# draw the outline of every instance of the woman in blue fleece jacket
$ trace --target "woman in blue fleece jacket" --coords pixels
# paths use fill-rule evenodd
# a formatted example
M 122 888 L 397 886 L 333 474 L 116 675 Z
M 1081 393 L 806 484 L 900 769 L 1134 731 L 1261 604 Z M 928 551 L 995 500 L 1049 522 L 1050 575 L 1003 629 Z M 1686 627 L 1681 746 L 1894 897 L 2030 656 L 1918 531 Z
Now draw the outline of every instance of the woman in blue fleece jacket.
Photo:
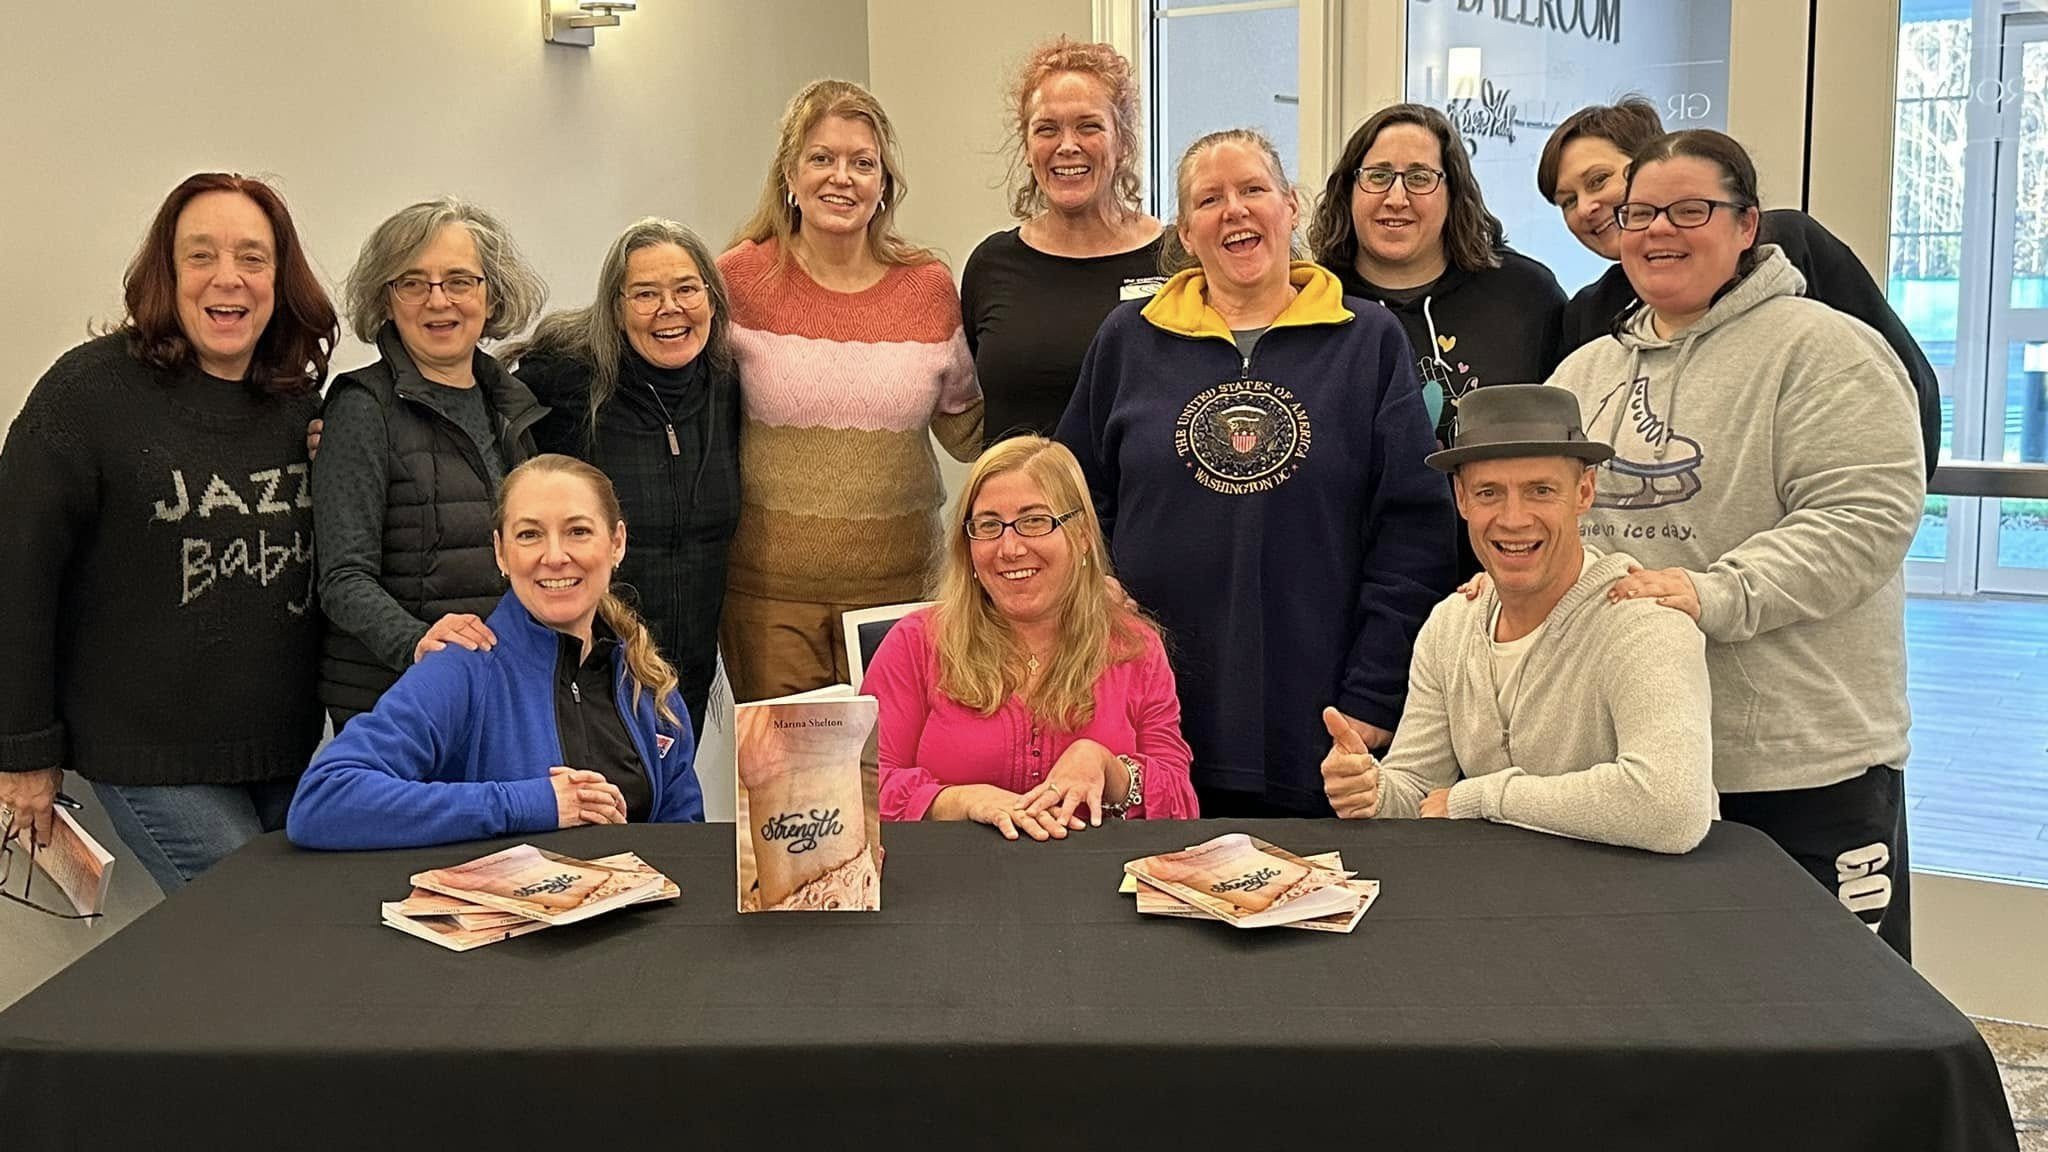
M 1192 257 L 1148 304 L 1122 304 L 1098 332 L 1057 435 L 1082 462 L 1117 571 L 1131 595 L 1159 617 L 1170 638 L 1202 815 L 1332 815 L 1319 768 L 1330 742 L 1319 709 L 1335 705 L 1370 747 L 1384 747 L 1403 709 L 1412 643 L 1429 610 L 1454 585 L 1454 516 L 1449 487 L 1423 463 L 1436 444 L 1406 340 L 1387 310 L 1345 300 L 1334 274 L 1291 256 L 1299 209 L 1273 146 L 1254 132 L 1235 130 L 1203 137 L 1178 165 L 1180 215 L 1173 236 Z
M 410 667 L 389 692 L 318 753 L 299 785 L 288 815 L 287 834 L 299 846 L 326 849 L 395 848 L 539 832 L 578 824 L 702 820 L 701 794 L 692 767 L 695 745 L 672 671 L 634 611 L 610 592 L 611 575 L 624 554 L 626 533 L 614 489 L 602 472 L 569 456 L 541 455 L 513 470 L 500 489 L 493 538 L 496 560 L 512 586 L 489 618 L 485 639 L 461 638 Z

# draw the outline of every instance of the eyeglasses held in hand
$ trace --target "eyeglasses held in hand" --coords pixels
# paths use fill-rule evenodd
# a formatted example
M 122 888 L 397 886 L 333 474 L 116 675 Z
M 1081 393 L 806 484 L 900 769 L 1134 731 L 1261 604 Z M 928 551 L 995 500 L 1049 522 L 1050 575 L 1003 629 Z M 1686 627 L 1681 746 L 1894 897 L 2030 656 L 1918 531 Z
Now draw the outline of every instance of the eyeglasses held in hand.
M 434 288 L 439 288 L 450 303 L 460 303 L 470 298 L 485 282 L 484 277 L 462 274 L 458 274 L 436 281 L 419 276 L 405 276 L 389 281 L 387 285 L 398 300 L 410 304 L 425 303 Z
M 1019 537 L 1033 538 L 1047 536 L 1062 524 L 1080 513 L 1080 509 L 1057 516 L 1044 513 L 1028 514 L 1007 522 L 991 515 L 967 520 L 963 526 L 967 536 L 973 540 L 992 541 L 1000 538 L 1006 529 L 1013 529 Z
M 667 290 L 646 286 L 623 293 L 633 311 L 641 316 L 652 315 L 659 311 L 665 298 L 672 297 L 678 309 L 693 310 L 704 298 L 706 289 L 700 284 L 686 283 Z
M 1401 181 L 1410 194 L 1426 195 L 1434 192 L 1440 185 L 1444 175 L 1442 171 L 1424 167 L 1416 167 L 1401 171 L 1385 167 L 1362 167 L 1354 170 L 1354 178 L 1359 187 L 1376 194 L 1390 191 L 1397 180 Z
M 30 899 L 38 847 L 34 842 L 33 829 L 26 827 L 19 830 L 21 839 L 29 844 L 25 851 L 17 849 L 14 842 L 17 835 L 14 815 L 10 813 L 6 823 L 0 826 L 0 897 L 48 916 L 64 920 L 88 920 L 100 918 L 101 913 L 84 914 L 61 912 L 38 903 Z M 24 858 L 22 894 L 18 896 L 5 890 L 18 857 Z
M 1683 229 L 1697 228 L 1706 224 L 1717 207 L 1739 212 L 1748 209 L 1750 204 L 1703 198 L 1685 198 L 1660 207 L 1644 202 L 1627 202 L 1614 209 L 1617 226 L 1626 231 L 1646 231 L 1659 215 L 1667 216 L 1675 227 Z

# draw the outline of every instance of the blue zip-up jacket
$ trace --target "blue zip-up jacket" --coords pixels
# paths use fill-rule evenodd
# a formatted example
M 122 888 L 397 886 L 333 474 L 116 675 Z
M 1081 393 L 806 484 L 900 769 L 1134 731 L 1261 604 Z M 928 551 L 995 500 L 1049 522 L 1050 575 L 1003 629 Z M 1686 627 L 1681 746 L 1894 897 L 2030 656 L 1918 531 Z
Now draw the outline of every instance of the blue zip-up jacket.
M 554 830 L 560 822 L 549 769 L 564 763 L 554 701 L 558 634 L 535 619 L 513 593 L 507 593 L 487 620 L 498 641 L 491 651 L 472 651 L 453 644 L 409 667 L 371 712 L 358 716 L 316 755 L 299 784 L 287 817 L 287 835 L 298 846 L 323 849 L 374 849 L 421 846 Z M 669 703 L 682 722 L 674 726 L 656 716 L 652 692 L 641 690 L 637 706 L 622 647 L 613 648 L 615 695 L 650 781 L 652 822 L 695 822 L 704 819 L 701 792 L 693 770 L 695 740 L 678 696 Z
M 1148 305 L 1131 302 L 1113 311 L 1093 342 L 1056 437 L 1079 457 L 1110 545 L 1115 570 L 1132 596 L 1161 620 L 1171 640 L 1196 785 L 1254 794 L 1304 815 L 1331 815 L 1319 770 L 1330 743 L 1319 709 L 1331 704 L 1353 718 L 1391 730 L 1402 713 L 1413 641 L 1432 608 L 1454 586 L 1454 512 L 1449 485 L 1422 462 L 1436 445 L 1405 335 L 1386 309 L 1344 300 L 1335 275 L 1300 261 L 1289 272 L 1298 294 L 1245 358 L 1207 297 L 1199 268 L 1176 275 Z

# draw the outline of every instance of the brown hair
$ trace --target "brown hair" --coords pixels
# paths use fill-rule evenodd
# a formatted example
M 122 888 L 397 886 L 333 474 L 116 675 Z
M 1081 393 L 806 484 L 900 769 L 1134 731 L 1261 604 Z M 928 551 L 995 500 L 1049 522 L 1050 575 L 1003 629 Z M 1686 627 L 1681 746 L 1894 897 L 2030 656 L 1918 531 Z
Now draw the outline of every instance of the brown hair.
M 279 194 L 264 181 L 236 174 L 214 172 L 193 174 L 173 189 L 160 207 L 124 277 L 125 317 L 115 329 L 126 333 L 131 354 L 158 369 L 181 372 L 196 363 L 196 353 L 178 318 L 175 246 L 177 221 L 189 202 L 210 192 L 236 193 L 250 199 L 266 216 L 274 233 L 275 284 L 273 313 L 255 347 L 248 378 L 250 383 L 273 395 L 295 395 L 318 389 L 327 379 L 329 360 L 339 333 L 336 311 L 310 265 L 288 210 Z
M 1295 187 L 1289 182 L 1283 160 L 1274 144 L 1262 132 L 1249 128 L 1233 128 L 1210 133 L 1199 138 L 1189 145 L 1176 165 L 1176 217 L 1164 232 L 1159 261 L 1160 272 L 1169 277 L 1199 264 L 1198 258 L 1187 249 L 1179 234 L 1195 166 L 1203 155 L 1223 143 L 1236 143 L 1260 152 L 1266 161 L 1278 191 L 1289 197 L 1297 197 Z M 1290 258 L 1305 258 L 1305 253 L 1298 236 L 1289 236 Z
M 876 138 L 883 172 L 881 205 L 867 224 L 867 241 L 870 254 L 883 265 L 921 265 L 938 259 L 929 249 L 910 243 L 895 231 L 895 216 L 909 190 L 892 124 L 876 98 L 865 88 L 848 80 L 822 79 L 805 86 L 792 98 L 780 122 L 778 144 L 754 213 L 736 232 L 733 243 L 777 241 L 776 261 L 769 271 L 779 271 L 789 258 L 791 241 L 800 227 L 801 209 L 790 203 L 789 173 L 796 167 L 807 134 L 828 115 L 866 122 Z
M 1004 439 L 981 453 L 954 503 L 945 549 L 931 596 L 940 692 L 987 717 L 1021 689 L 1026 710 L 1063 732 L 1077 730 L 1093 717 L 1095 685 L 1108 666 L 1142 656 L 1144 631 L 1155 626 L 1110 595 L 1104 578 L 1111 575 L 1100 524 L 1077 459 L 1067 447 L 1039 436 Z M 1058 643 L 1040 680 L 1025 690 L 1027 653 L 975 577 L 970 541 L 963 530 L 978 494 L 991 478 L 1021 472 L 1037 484 L 1055 514 L 1078 512 L 1055 530 L 1065 533 L 1076 557 L 1059 597 Z
M 1327 181 L 1311 222 L 1309 241 L 1315 260 L 1330 269 L 1347 269 L 1354 265 L 1359 245 L 1350 207 L 1356 171 L 1381 131 L 1398 124 L 1415 124 L 1433 133 L 1439 145 L 1444 174 L 1441 192 L 1449 198 L 1441 241 L 1448 263 L 1467 272 L 1500 266 L 1498 250 L 1506 241 L 1504 226 L 1486 207 L 1464 143 L 1454 124 L 1439 110 L 1416 102 L 1391 105 L 1374 114 L 1351 135 Z
M 677 692 L 678 678 L 672 666 L 662 656 L 648 628 L 635 611 L 608 588 L 600 601 L 597 612 L 620 641 L 628 669 L 635 683 L 633 701 L 636 708 L 643 690 L 653 692 L 656 714 L 674 726 L 683 724 L 668 700 Z M 623 523 L 623 512 L 613 484 L 602 470 L 567 455 L 542 453 L 518 465 L 505 478 L 499 488 L 494 515 L 494 537 L 502 533 L 510 494 L 519 482 L 530 475 L 551 474 L 574 476 L 588 484 L 597 496 L 609 533 Z
M 1063 35 L 1038 46 L 1016 74 L 1006 94 L 1014 119 L 1016 146 L 1009 161 L 1010 208 L 1015 219 L 1027 220 L 1046 209 L 1048 202 L 1029 164 L 1030 100 L 1043 84 L 1064 72 L 1089 77 L 1101 85 L 1108 99 L 1117 144 L 1112 184 L 1120 209 L 1132 215 L 1142 212 L 1142 186 L 1138 168 L 1141 140 L 1139 133 L 1140 90 L 1129 61 L 1108 44 L 1076 42 Z
M 1646 165 L 1686 157 L 1704 160 L 1720 168 L 1722 189 L 1731 201 L 1744 206 L 1744 214 L 1757 211 L 1760 201 L 1756 171 L 1753 162 L 1741 144 L 1726 134 L 1710 129 L 1689 129 L 1660 136 L 1640 147 L 1631 155 L 1627 187 L 1632 195 L 1633 181 Z M 1757 245 L 1761 229 L 1739 256 L 1733 280 L 1721 292 L 1753 272 L 1760 258 Z
M 1665 133 L 1655 105 L 1643 95 L 1631 93 L 1612 105 L 1593 105 L 1580 109 L 1561 122 L 1545 143 L 1540 156 L 1536 174 L 1538 189 L 1546 202 L 1554 202 L 1563 150 L 1573 140 L 1583 137 L 1605 140 L 1627 156 Z

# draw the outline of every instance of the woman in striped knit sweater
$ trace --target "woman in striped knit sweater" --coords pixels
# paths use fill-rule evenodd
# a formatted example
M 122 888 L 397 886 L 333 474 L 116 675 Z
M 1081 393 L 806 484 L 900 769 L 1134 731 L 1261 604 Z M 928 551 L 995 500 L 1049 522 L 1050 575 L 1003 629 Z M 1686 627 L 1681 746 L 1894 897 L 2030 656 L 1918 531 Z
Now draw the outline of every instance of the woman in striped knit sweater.
M 958 297 L 948 268 L 933 254 L 896 235 L 893 217 L 907 190 L 890 122 L 874 96 L 851 82 L 824 79 L 798 92 L 782 119 L 779 146 L 756 212 L 718 263 L 731 294 L 734 346 L 742 377 L 741 518 L 732 544 L 721 648 L 736 700 L 744 702 L 820 687 L 849 677 L 838 617 L 846 610 L 918 599 L 934 555 L 942 482 L 930 442 L 933 433 L 954 458 L 971 462 L 981 445 L 983 405 L 962 331 Z

